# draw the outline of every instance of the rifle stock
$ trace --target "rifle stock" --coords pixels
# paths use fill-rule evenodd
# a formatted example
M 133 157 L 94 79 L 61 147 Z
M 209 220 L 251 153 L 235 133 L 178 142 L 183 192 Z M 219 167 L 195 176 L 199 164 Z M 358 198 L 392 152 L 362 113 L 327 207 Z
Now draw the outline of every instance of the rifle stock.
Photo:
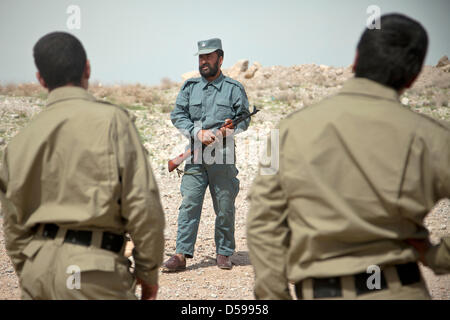
M 168 161 L 168 171 L 171 172 L 175 169 L 184 161 L 191 155 L 191 149 L 189 148 L 186 152 L 181 154 L 174 158 Z

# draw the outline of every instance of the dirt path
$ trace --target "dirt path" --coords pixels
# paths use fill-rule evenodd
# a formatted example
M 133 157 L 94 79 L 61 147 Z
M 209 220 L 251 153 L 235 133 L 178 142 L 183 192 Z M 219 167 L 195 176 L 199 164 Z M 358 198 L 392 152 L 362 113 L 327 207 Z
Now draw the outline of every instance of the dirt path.
M 241 182 L 241 192 L 237 201 L 236 234 L 236 252 L 232 258 L 234 265 L 233 270 L 220 270 L 215 264 L 214 228 L 214 214 L 209 193 L 205 198 L 204 208 L 202 214 L 195 254 L 193 259 L 188 260 L 187 271 L 178 273 L 160 273 L 160 290 L 157 299 L 191 299 L 195 300 L 216 299 L 235 299 L 242 300 L 253 299 L 253 270 L 250 264 L 245 235 L 245 218 L 248 204 L 244 198 L 249 186 L 248 181 Z M 161 191 L 163 195 L 163 204 L 166 211 L 166 235 L 165 256 L 168 257 L 175 252 L 177 208 L 181 199 L 169 195 L 174 190 L 178 190 L 178 177 L 161 182 Z M 20 294 L 17 278 L 5 251 L 2 228 L 0 228 L 0 299 L 20 299 Z M 436 240 L 447 231 L 449 227 L 450 200 L 442 203 L 426 218 L 427 225 L 432 233 L 432 240 Z M 450 275 L 436 277 L 428 268 L 422 267 L 422 272 L 425 278 L 431 294 L 434 299 L 450 299 Z

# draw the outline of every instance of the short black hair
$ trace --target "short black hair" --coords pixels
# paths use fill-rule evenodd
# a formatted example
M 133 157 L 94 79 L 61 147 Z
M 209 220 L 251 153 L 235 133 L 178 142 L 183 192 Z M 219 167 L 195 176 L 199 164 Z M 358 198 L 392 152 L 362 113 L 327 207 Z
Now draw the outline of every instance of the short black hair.
M 33 49 L 33 53 L 35 64 L 41 76 L 45 81 L 49 90 L 69 84 L 80 86 L 87 59 L 86 53 L 81 43 L 77 38 L 70 34 L 65 32 L 53 32 L 44 36 L 38 40 Z
M 363 33 L 357 46 L 358 53 L 358 57 L 355 68 L 355 76 L 360 77 L 367 78 L 398 90 L 405 88 L 420 72 L 426 55 L 428 44 L 428 38 L 427 33 L 423 26 L 418 22 L 404 15 L 398 14 L 388 14 L 380 17 L 380 29 L 366 29 Z
M 216 52 L 218 56 L 218 58 L 223 57 L 224 57 L 224 51 L 220 49 L 218 49 L 214 52 Z

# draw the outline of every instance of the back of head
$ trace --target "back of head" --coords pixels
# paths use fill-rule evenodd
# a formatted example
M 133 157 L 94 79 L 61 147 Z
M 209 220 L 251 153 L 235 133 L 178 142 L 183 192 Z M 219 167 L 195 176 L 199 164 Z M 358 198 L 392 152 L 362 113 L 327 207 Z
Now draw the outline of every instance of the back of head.
M 358 53 L 358 57 L 355 68 L 355 76 L 360 77 L 367 78 L 400 91 L 412 83 L 421 70 L 427 50 L 428 44 L 428 37 L 426 31 L 420 23 L 410 18 L 400 14 L 389 14 L 381 16 L 380 21 L 381 29 L 366 29 L 361 37 L 357 47 Z
M 72 35 L 64 32 L 54 32 L 46 35 L 39 39 L 33 49 L 33 54 L 36 66 L 41 76 L 45 81 L 49 90 L 69 84 L 80 86 L 83 73 L 87 60 L 86 53 L 80 41 Z

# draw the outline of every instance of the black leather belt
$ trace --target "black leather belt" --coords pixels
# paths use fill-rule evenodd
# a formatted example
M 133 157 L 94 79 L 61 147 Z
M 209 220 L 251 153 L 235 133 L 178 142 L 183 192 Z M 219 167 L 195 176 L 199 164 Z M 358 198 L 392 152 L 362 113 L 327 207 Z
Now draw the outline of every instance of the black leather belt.
M 102 235 L 101 248 L 107 250 L 117 253 L 121 251 L 124 241 L 124 236 L 105 231 Z M 73 230 L 69 229 L 66 233 L 63 242 L 68 243 L 77 244 L 85 246 L 90 246 L 92 238 L 92 231 Z M 45 224 L 43 230 L 43 236 L 49 238 L 54 239 L 59 229 L 59 226 L 55 224 Z
M 340 277 L 331 277 L 329 278 L 312 278 L 313 290 L 313 298 L 327 298 L 342 297 L 342 291 Z M 412 262 L 404 264 L 395 265 L 396 270 L 400 281 L 402 285 L 410 285 L 421 281 L 421 274 L 417 263 Z M 355 290 L 357 296 L 382 290 L 387 289 L 388 287 L 383 271 L 380 272 L 380 289 L 369 289 L 367 285 L 367 280 L 373 274 L 363 272 L 353 276 L 355 284 Z M 295 289 L 298 299 L 303 299 L 302 290 L 302 283 L 300 282 L 295 285 Z

